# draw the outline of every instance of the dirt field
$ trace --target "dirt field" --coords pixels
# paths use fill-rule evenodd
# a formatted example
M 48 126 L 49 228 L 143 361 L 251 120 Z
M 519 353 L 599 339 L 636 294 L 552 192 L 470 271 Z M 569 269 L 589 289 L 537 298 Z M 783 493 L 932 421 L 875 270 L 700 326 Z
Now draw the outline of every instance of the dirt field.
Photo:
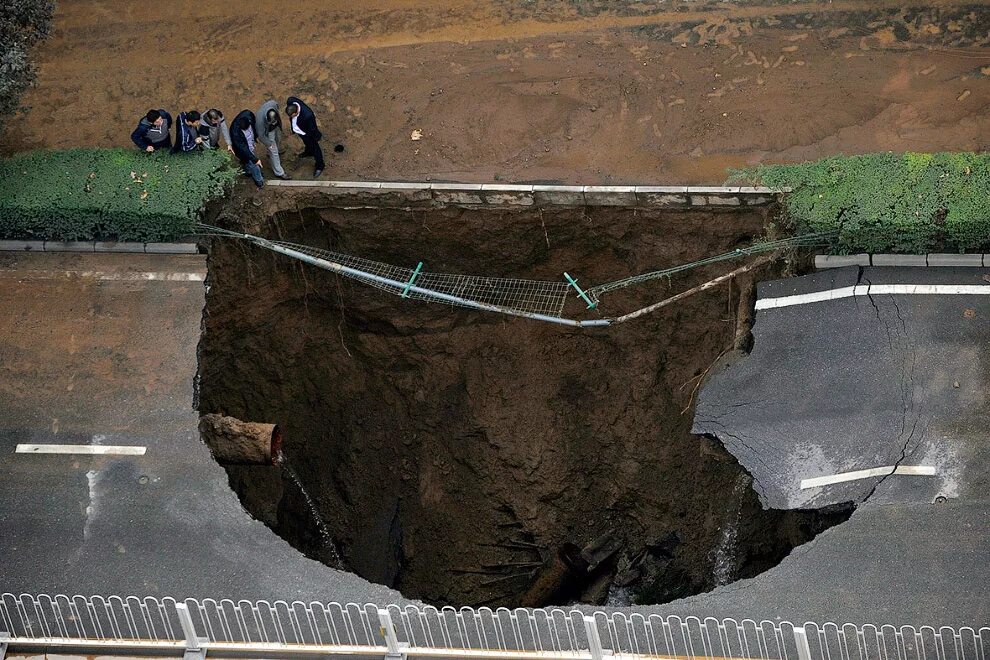
M 800 160 L 840 152 L 986 149 L 990 140 L 990 5 L 929 2 L 905 9 L 900 2 L 672 3 L 664 1 L 544 0 L 517 2 L 493 0 L 387 0 L 293 4 L 268 0 L 234 4 L 179 0 L 157 7 L 120 0 L 60 1 L 54 38 L 40 49 L 40 86 L 25 98 L 31 113 L 11 122 L 0 146 L 4 152 L 42 147 L 125 145 L 136 118 L 151 106 L 180 110 L 217 105 L 232 116 L 244 106 L 255 110 L 266 97 L 297 93 L 314 104 L 329 144 L 344 142 L 348 151 L 333 158 L 330 175 L 336 178 L 384 178 L 480 181 L 653 182 L 718 182 L 727 167 L 767 160 Z M 287 160 L 291 171 L 307 175 L 311 165 L 296 162 L 293 143 Z M 409 140 L 414 128 L 423 131 L 422 141 Z

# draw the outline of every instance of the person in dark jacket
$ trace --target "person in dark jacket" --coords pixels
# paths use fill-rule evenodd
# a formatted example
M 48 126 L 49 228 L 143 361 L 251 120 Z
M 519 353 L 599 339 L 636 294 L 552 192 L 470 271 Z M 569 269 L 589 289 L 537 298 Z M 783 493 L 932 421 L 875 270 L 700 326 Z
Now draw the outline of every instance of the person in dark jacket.
M 325 167 L 324 157 L 319 142 L 322 137 L 317 125 L 315 114 L 303 101 L 291 95 L 287 100 L 286 109 L 286 115 L 290 118 L 292 133 L 299 136 L 302 140 L 305 147 L 304 151 L 300 154 L 300 158 L 315 157 L 314 179 L 320 177 Z
M 201 117 L 198 111 L 193 110 L 188 112 L 183 112 L 178 115 L 176 126 L 176 138 L 175 143 L 172 148 L 172 153 L 186 153 L 201 148 L 204 140 L 199 134 L 199 130 L 201 122 Z
M 138 148 L 150 153 L 160 149 L 164 149 L 172 147 L 170 132 L 172 121 L 170 114 L 165 109 L 150 109 L 141 120 L 131 135 L 131 139 Z
M 255 133 L 255 116 L 252 111 L 244 109 L 236 116 L 230 128 L 231 138 L 231 144 L 235 155 L 240 161 L 246 173 L 251 176 L 258 188 L 264 187 L 264 180 L 261 169 L 261 161 L 255 153 L 256 138 Z

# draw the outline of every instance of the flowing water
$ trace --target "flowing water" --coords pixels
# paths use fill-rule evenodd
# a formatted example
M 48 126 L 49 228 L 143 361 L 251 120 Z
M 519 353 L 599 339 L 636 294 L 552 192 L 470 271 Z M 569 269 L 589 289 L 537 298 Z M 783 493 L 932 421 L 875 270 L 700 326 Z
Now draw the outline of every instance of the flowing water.
M 340 554 L 327 525 L 321 516 L 313 500 L 289 462 L 288 458 L 283 455 L 281 466 L 299 489 L 306 503 L 308 509 L 315 523 L 325 549 L 333 566 L 338 567 L 343 566 Z
M 714 553 L 714 560 L 713 575 L 716 586 L 723 586 L 735 581 L 738 568 L 738 528 L 740 520 L 743 497 L 750 482 L 749 477 L 745 474 L 740 474 L 737 478 L 732 491 L 732 500 L 734 504 L 721 529 L 719 541 Z

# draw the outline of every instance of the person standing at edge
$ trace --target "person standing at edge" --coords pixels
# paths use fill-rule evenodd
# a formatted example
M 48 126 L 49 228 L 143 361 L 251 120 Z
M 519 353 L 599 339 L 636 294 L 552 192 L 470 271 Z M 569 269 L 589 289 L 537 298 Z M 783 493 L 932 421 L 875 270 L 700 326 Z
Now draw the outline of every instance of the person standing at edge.
M 190 152 L 201 146 L 203 142 L 203 138 L 199 136 L 199 131 L 201 123 L 201 117 L 198 111 L 193 110 L 188 112 L 181 112 L 178 116 L 176 124 L 176 141 L 172 148 L 172 153 L 181 153 Z
M 286 180 L 291 178 L 282 168 L 279 151 L 282 137 L 282 124 L 277 101 L 271 99 L 262 104 L 256 115 L 256 136 L 267 147 L 269 159 L 274 175 L 281 179 Z
M 203 121 L 199 130 L 200 136 L 204 138 L 203 145 L 206 149 L 218 149 L 221 136 L 229 152 L 234 153 L 229 130 L 224 116 L 222 112 L 215 108 L 205 111 L 202 115 Z
M 166 149 L 172 147 L 170 132 L 172 121 L 170 114 L 165 109 L 150 109 L 140 121 L 131 135 L 131 139 L 138 148 L 150 153 L 160 149 Z
M 290 117 L 292 132 L 301 138 L 305 147 L 304 151 L 300 154 L 300 158 L 311 157 L 315 158 L 314 178 L 319 178 L 325 167 L 324 157 L 319 142 L 322 137 L 317 125 L 315 114 L 303 101 L 291 95 L 287 100 L 286 109 L 286 115 Z
M 261 169 L 261 161 L 255 154 L 255 135 L 254 128 L 256 123 L 254 114 L 249 110 L 242 110 L 233 121 L 231 129 L 231 143 L 234 153 L 241 163 L 246 173 L 251 176 L 258 188 L 264 187 L 264 180 Z

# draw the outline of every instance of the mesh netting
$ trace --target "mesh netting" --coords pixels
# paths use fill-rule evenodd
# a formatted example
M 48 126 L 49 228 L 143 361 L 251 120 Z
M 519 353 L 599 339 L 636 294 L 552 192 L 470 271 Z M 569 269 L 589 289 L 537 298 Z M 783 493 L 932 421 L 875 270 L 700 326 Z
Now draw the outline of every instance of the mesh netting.
M 288 250 L 289 256 L 314 258 L 336 265 L 316 264 L 350 278 L 393 294 L 415 299 L 471 307 L 473 303 L 487 305 L 489 310 L 512 314 L 536 314 L 551 318 L 542 319 L 574 325 L 589 324 L 607 324 L 616 319 L 580 322 L 561 318 L 571 285 L 564 281 L 542 281 L 427 272 L 417 269 L 402 267 L 305 245 L 263 238 L 207 225 L 198 225 L 208 234 L 245 239 L 267 249 Z M 702 266 L 745 256 L 778 251 L 787 248 L 827 243 L 831 234 L 808 234 L 780 240 L 763 242 L 689 263 L 637 275 L 591 287 L 582 293 L 595 304 L 607 292 L 647 282 Z M 443 297 L 452 296 L 457 300 Z
M 407 297 L 457 305 L 456 302 L 430 295 L 429 292 L 436 292 L 517 311 L 542 314 L 559 317 L 562 313 L 568 292 L 568 284 L 564 282 L 541 281 L 425 272 L 421 270 L 413 280 L 415 287 L 426 291 L 408 291 Z M 391 293 L 402 295 L 408 283 L 412 280 L 415 270 L 313 247 L 281 241 L 268 241 L 276 245 L 390 281 L 386 282 L 370 277 L 364 277 L 359 273 L 341 273 L 346 276 Z

